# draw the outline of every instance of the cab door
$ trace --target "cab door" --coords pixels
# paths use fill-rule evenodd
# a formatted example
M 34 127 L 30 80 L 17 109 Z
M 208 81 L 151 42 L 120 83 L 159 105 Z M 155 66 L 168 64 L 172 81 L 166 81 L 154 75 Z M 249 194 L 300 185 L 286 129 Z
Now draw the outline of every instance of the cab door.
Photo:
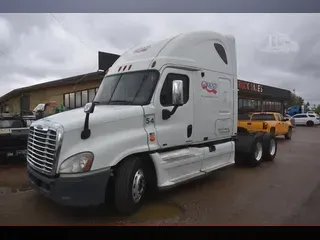
M 161 76 L 156 92 L 154 102 L 155 107 L 157 110 L 155 118 L 156 131 L 157 135 L 156 139 L 161 148 L 167 148 L 184 145 L 192 143 L 193 129 L 193 89 L 191 86 L 191 79 L 194 73 L 190 71 L 172 68 L 165 68 Z M 175 108 L 172 103 L 172 84 L 174 80 L 181 80 L 183 83 L 183 97 L 184 101 L 183 105 L 178 107 L 174 113 L 167 119 L 163 116 L 164 111 L 171 111 Z
M 155 117 L 156 139 L 162 150 L 159 154 L 161 162 L 159 162 L 166 173 L 168 179 L 172 182 L 180 182 L 204 174 L 201 170 L 201 164 L 205 153 L 204 153 L 203 149 L 187 146 L 193 142 L 194 136 L 194 120 L 193 87 L 192 83 L 197 76 L 191 71 L 172 68 L 166 68 L 161 75 L 157 88 L 154 100 L 154 104 L 156 111 Z M 177 107 L 173 105 L 173 83 L 175 80 L 182 81 L 183 96 L 179 95 L 183 100 L 182 106 Z M 181 148 L 175 148 L 183 145 L 188 145 Z M 168 112 L 173 114 L 168 117 Z

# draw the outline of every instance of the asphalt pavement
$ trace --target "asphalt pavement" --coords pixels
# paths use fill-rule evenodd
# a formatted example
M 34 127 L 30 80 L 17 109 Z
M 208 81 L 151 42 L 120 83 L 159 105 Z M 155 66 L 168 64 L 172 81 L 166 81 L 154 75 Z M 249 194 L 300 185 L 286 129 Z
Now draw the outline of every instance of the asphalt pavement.
M 256 168 L 232 167 L 214 172 L 206 178 L 188 183 L 180 187 L 159 194 L 153 199 L 149 199 L 144 206 L 136 215 L 129 217 L 117 216 L 111 208 L 101 207 L 76 209 L 59 206 L 35 192 L 25 187 L 27 181 L 24 168 L 20 168 L 20 171 L 13 171 L 9 169 L 0 169 L 0 187 L 9 189 L 10 182 L 14 181 L 15 188 L 19 184 L 24 187 L 22 191 L 0 191 L 0 224 L 106 224 L 127 223 L 150 224 L 203 224 L 242 225 L 253 224 L 257 225 L 320 224 L 320 209 L 317 205 L 320 201 L 320 126 L 311 128 L 305 127 L 299 127 L 294 130 L 292 140 L 285 140 L 283 136 L 278 139 L 278 153 L 274 162 L 265 162 Z M 1 175 L 4 176 L 4 171 L 13 180 L 1 181 Z

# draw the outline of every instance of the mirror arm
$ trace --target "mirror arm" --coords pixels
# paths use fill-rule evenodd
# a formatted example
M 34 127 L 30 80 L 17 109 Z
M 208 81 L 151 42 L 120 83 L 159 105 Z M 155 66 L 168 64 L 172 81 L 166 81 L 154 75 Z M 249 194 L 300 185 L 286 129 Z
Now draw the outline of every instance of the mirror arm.
M 175 105 L 171 111 L 170 114 L 171 117 L 176 111 L 179 106 L 180 105 Z
M 84 124 L 84 128 L 82 132 L 81 133 L 81 139 L 84 140 L 89 138 L 91 134 L 91 132 L 89 128 L 89 117 L 90 113 L 86 113 L 85 121 Z
M 86 113 L 85 121 L 84 124 L 84 128 L 82 132 L 81 133 L 81 139 L 83 140 L 88 139 L 91 135 L 91 130 L 89 128 L 89 117 L 91 113 L 93 113 L 95 106 L 95 102 L 93 102 L 91 107 L 89 111 L 87 112 Z
M 165 120 L 169 119 L 176 111 L 177 109 L 180 105 L 175 105 L 171 111 L 167 109 L 163 109 L 162 112 L 162 119 Z

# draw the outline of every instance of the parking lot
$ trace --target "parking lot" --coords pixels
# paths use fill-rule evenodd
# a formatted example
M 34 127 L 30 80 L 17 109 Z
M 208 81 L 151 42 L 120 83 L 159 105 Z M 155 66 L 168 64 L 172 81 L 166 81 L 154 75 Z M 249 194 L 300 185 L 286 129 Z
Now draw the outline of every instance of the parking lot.
M 195 181 L 182 186 L 160 194 L 153 199 L 148 199 L 144 206 L 136 215 L 129 217 L 119 217 L 109 208 L 102 207 L 79 209 L 73 209 L 60 206 L 41 196 L 28 188 L 28 183 L 24 166 L 16 164 L 0 167 L 0 224 L 102 224 L 125 223 L 164 224 L 263 224 L 320 224 L 320 209 L 318 205 L 320 198 L 320 179 L 319 175 L 320 163 L 320 127 L 299 127 L 294 130 L 292 140 L 286 140 L 280 136 L 278 143 L 278 154 L 274 162 L 263 163 L 257 168 L 247 168 L 233 167 L 214 172 L 207 178 Z

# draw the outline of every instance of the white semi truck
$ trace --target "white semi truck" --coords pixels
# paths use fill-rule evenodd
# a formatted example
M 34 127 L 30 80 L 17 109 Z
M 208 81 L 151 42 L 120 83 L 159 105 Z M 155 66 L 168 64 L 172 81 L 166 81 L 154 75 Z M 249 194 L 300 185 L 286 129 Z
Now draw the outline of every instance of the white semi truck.
M 274 160 L 277 150 L 277 140 L 270 134 L 257 133 L 251 134 L 242 129 L 237 129 L 238 113 L 238 98 L 235 37 L 207 31 L 200 31 L 183 34 L 148 45 L 139 46 L 124 53 L 113 65 L 106 74 L 92 103 L 88 103 L 83 109 L 77 109 L 56 114 L 34 122 L 30 128 L 27 157 L 29 178 L 34 188 L 58 203 L 71 206 L 87 206 L 100 204 L 111 198 L 117 210 L 124 214 L 132 214 L 138 210 L 148 190 L 163 189 L 176 186 L 189 180 L 204 176 L 213 171 L 240 162 L 255 166 L 264 160 Z

